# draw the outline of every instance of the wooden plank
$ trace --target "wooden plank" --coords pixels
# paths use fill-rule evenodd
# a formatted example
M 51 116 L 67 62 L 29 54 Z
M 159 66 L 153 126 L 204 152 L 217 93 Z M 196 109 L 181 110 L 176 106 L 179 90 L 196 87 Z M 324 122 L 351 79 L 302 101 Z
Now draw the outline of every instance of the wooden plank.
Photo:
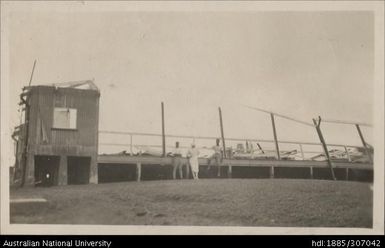
M 232 166 L 230 163 L 228 166 L 228 178 L 232 178 Z
M 313 179 L 314 179 L 314 171 L 312 165 L 310 168 L 310 178 Z

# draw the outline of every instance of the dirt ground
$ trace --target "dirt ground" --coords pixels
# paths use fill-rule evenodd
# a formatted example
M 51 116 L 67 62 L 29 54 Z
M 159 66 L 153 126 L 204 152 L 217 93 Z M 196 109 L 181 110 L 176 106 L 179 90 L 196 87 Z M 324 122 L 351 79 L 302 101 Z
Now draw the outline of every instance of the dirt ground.
M 11 199 L 22 198 L 47 198 L 48 203 L 38 206 L 16 207 L 11 205 L 11 223 L 68 224 L 152 225 L 239 226 L 326 227 L 372 227 L 372 194 L 368 183 L 342 181 L 283 179 L 202 179 L 197 181 L 189 180 L 181 180 L 129 182 L 92 185 L 82 185 L 60 186 L 45 188 L 11 189 Z

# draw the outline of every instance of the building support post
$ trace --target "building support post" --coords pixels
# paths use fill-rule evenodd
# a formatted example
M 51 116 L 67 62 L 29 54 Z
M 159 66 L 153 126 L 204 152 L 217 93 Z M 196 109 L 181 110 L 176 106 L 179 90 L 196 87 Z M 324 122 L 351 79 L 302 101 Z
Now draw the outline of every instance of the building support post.
M 67 156 L 63 155 L 61 156 L 60 157 L 59 166 L 59 170 L 58 185 L 67 185 L 68 183 L 68 177 L 67 172 L 68 174 L 68 169 Z M 91 167 L 93 166 L 91 165 L 90 165 Z
M 318 118 L 318 123 L 316 119 L 313 119 L 313 122 L 320 140 L 326 157 L 326 159 L 330 169 L 332 179 L 335 180 L 336 180 L 336 178 L 334 172 L 333 167 L 330 156 L 328 151 L 327 146 L 321 131 L 320 127 L 321 121 L 321 117 Z
M 97 154 L 93 155 L 95 156 L 91 156 L 90 165 L 90 178 L 89 183 L 94 184 L 98 184 L 98 169 Z
M 35 163 L 34 154 L 30 151 L 29 151 L 26 156 L 26 161 L 25 174 L 24 176 L 25 182 L 23 186 L 35 186 Z

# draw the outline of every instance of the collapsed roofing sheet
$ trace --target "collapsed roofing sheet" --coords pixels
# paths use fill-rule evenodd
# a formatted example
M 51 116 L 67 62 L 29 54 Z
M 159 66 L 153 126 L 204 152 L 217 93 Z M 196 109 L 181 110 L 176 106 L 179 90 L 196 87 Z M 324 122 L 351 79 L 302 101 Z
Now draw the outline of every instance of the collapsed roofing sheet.
M 94 90 L 99 91 L 98 87 L 96 86 L 92 80 L 87 80 L 83 81 L 78 81 L 66 82 L 62 83 L 52 84 L 52 86 L 59 88 L 72 88 L 79 89 Z

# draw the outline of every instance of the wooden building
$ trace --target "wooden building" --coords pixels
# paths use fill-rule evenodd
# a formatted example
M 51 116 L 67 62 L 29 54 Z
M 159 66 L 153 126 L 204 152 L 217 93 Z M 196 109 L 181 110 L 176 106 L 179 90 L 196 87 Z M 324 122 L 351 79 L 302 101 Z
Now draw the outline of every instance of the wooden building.
M 41 185 L 45 186 L 56 185 L 77 184 L 98 183 L 97 155 L 98 149 L 99 95 L 99 90 L 92 81 L 80 81 L 46 86 L 42 85 L 25 87 L 20 97 L 24 112 L 24 123 L 16 128 L 13 137 L 16 142 L 16 151 L 15 180 L 22 186 L 35 186 Z

